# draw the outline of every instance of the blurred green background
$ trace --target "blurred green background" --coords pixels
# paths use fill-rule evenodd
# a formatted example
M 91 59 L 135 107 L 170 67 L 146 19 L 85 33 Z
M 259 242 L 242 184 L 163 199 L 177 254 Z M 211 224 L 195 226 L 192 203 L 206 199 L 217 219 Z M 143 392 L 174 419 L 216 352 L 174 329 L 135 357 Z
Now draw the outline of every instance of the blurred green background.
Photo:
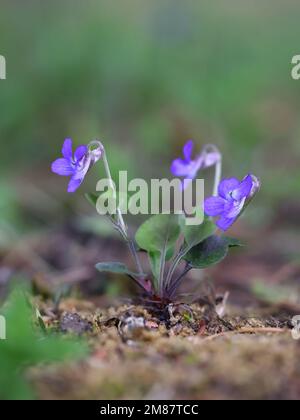
M 250 170 L 262 179 L 263 188 L 255 204 L 251 209 L 247 221 L 258 227 L 263 223 L 274 219 L 282 203 L 299 202 L 300 170 L 299 162 L 300 152 L 300 83 L 291 79 L 291 57 L 300 52 L 300 2 L 291 0 L 246 0 L 208 1 L 152 0 L 87 1 L 65 0 L 47 2 L 2 0 L 0 8 L 0 53 L 7 59 L 7 81 L 0 81 L 0 139 L 1 143 L 0 190 L 0 244 L 24 231 L 62 221 L 72 212 L 78 211 L 83 201 L 81 193 L 71 197 L 66 194 L 66 181 L 50 173 L 50 164 L 60 153 L 61 145 L 65 137 L 72 137 L 77 145 L 97 138 L 104 139 L 115 175 L 119 169 L 128 169 L 132 177 L 159 177 L 168 175 L 170 162 L 181 153 L 181 147 L 187 139 L 193 138 L 200 148 L 203 143 L 215 142 L 224 153 L 225 175 L 242 177 Z M 98 175 L 95 169 L 82 190 L 94 189 Z M 93 212 L 90 208 L 81 211 Z
M 300 291 L 273 287 L 289 278 L 298 286 L 299 270 L 300 186 L 300 82 L 291 79 L 292 57 L 300 52 L 300 0 L 50 0 L 0 0 L 0 52 L 7 60 L 7 80 L 0 83 L 0 302 L 5 294 L 8 281 L 14 275 L 32 280 L 33 289 L 44 297 L 55 296 L 55 309 L 64 292 L 56 285 L 81 283 L 85 293 L 93 295 L 104 291 L 107 296 L 123 296 L 124 279 L 112 282 L 92 269 L 97 262 L 119 260 L 126 262 L 126 248 L 109 236 L 111 232 L 83 197 L 84 192 L 93 191 L 100 174 L 96 167 L 92 170 L 81 189 L 74 195 L 67 195 L 67 180 L 50 173 L 51 162 L 59 156 L 62 143 L 66 137 L 72 137 L 75 144 L 87 143 L 96 137 L 104 141 L 115 177 L 119 170 L 129 170 L 129 177 L 147 178 L 168 176 L 171 161 L 180 155 L 183 144 L 190 138 L 194 139 L 199 150 L 204 143 L 216 143 L 224 154 L 224 176 L 244 177 L 250 171 L 262 179 L 262 189 L 238 226 L 253 234 L 249 247 L 213 276 L 226 291 L 230 289 L 231 299 L 246 308 L 250 292 L 241 288 L 248 285 L 255 295 L 272 303 L 286 299 L 286 293 L 299 300 Z M 18 303 L 10 312 L 18 339 L 2 347 L 3 389 L 10 397 L 29 392 L 18 375 L 24 363 L 57 359 L 57 343 L 45 352 L 35 342 L 25 313 Z M 87 230 L 82 234 L 68 228 L 72 224 Z M 59 347 L 61 357 L 70 347 Z M 100 234 L 99 239 L 89 235 L 91 230 Z M 10 375 L 15 365 L 17 374 Z

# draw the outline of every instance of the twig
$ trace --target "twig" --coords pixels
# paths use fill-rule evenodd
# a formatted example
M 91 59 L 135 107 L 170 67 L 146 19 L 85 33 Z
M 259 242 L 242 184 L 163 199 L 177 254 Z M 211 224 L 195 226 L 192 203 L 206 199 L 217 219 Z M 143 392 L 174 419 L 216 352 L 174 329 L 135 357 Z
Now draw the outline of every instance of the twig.
M 210 336 L 207 337 L 202 340 L 205 341 L 211 341 L 215 339 L 220 337 L 224 337 L 237 334 L 256 334 L 261 333 L 259 334 L 278 333 L 284 333 L 290 330 L 283 328 L 262 327 L 243 327 L 238 329 L 237 330 L 224 332 Z

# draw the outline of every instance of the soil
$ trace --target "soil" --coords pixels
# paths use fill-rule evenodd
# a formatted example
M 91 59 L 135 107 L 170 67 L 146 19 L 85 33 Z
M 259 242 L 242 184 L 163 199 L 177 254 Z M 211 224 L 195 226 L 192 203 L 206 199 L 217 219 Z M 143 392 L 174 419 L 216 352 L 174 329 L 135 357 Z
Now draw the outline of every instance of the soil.
M 39 398 L 44 399 L 292 399 L 300 398 L 300 366 L 299 362 L 300 350 L 299 342 L 292 339 L 290 328 L 293 326 L 287 317 L 272 317 L 258 318 L 227 315 L 221 318 L 212 308 L 187 304 L 170 305 L 159 313 L 157 309 L 151 310 L 139 305 L 125 305 L 101 310 L 92 304 L 81 300 L 68 299 L 61 303 L 61 313 L 56 317 L 44 316 L 44 322 L 70 334 L 84 335 L 90 343 L 92 351 L 89 357 L 81 363 L 35 368 L 30 371 L 30 377 Z M 228 313 L 236 311 L 228 308 Z
M 297 260 L 290 260 L 274 240 L 276 236 L 282 245 L 287 232 L 259 233 L 267 239 L 263 243 L 248 231 L 237 232 L 239 237 L 247 237 L 248 247 L 232 254 L 227 260 L 200 277 L 202 288 L 195 288 L 199 283 L 199 274 L 192 272 L 181 292 L 191 292 L 178 297 L 177 301 L 168 305 L 159 305 L 136 299 L 136 289 L 130 283 L 117 277 L 100 278 L 91 268 L 100 258 L 127 262 L 127 252 L 117 239 L 101 241 L 92 235 L 84 235 L 68 230 L 47 234 L 47 242 L 44 237 L 27 238 L 25 248 L 20 245 L 2 257 L 1 284 L 0 292 L 5 293 L 5 286 L 11 273 L 22 268 L 33 281 L 36 302 L 46 327 L 66 335 L 81 336 L 89 342 L 91 351 L 87 359 L 74 363 L 33 367 L 27 373 L 38 398 L 43 399 L 277 399 L 300 399 L 300 342 L 292 338 L 293 316 L 300 313 L 300 295 L 299 288 L 300 266 Z M 59 287 L 60 293 L 55 293 L 59 284 L 72 286 L 71 290 Z

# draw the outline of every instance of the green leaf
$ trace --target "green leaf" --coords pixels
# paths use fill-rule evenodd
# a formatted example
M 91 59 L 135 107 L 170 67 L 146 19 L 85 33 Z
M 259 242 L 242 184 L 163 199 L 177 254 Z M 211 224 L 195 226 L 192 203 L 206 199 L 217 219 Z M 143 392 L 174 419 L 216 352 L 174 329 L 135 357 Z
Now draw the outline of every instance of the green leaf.
M 145 253 L 149 254 L 148 255 L 151 270 L 155 279 L 159 277 L 161 258 L 161 253 L 159 252 L 149 252 L 149 253 L 145 250 L 138 248 L 137 251 Z M 175 247 L 171 247 L 166 253 L 165 259 L 166 261 L 170 261 L 171 260 L 173 256 L 175 251 Z
M 230 248 L 233 247 L 241 247 L 245 245 L 239 240 L 235 238 L 227 237 L 226 236 L 227 243 Z
M 235 239 L 222 236 L 213 235 L 208 238 L 201 243 L 194 247 L 188 252 L 184 258 L 193 268 L 198 269 L 203 269 L 218 263 L 224 259 L 228 253 L 229 248 L 232 247 L 241 246 L 241 243 Z
M 29 294 L 27 290 L 23 287 L 19 286 L 13 290 L 4 306 L 1 308 L 0 313 L 5 317 L 6 323 L 7 340 L 0 340 L 0 400 L 13 399 L 34 399 L 34 394 L 26 378 L 26 368 L 37 364 L 70 360 L 81 358 L 87 353 L 88 347 L 80 340 L 67 338 L 52 334 L 51 332 L 44 333 L 43 328 L 38 328 L 38 323 L 33 309 L 30 303 Z
M 190 226 L 186 224 L 186 219 L 187 218 L 183 217 L 180 219 L 181 229 L 184 236 L 187 247 L 190 249 L 197 245 L 206 239 L 214 234 L 216 230 L 216 227 L 213 221 L 206 217 L 201 225 Z
M 139 275 L 135 273 L 128 269 L 128 268 L 125 264 L 117 262 L 108 262 L 106 263 L 99 263 L 95 265 L 96 269 L 100 272 L 104 272 L 118 274 L 122 274 L 127 275 L 135 278 Z
M 175 246 L 172 247 L 168 249 L 170 250 L 167 250 L 166 257 L 166 261 L 167 261 L 171 260 L 175 252 Z M 137 246 L 136 250 L 139 252 L 143 253 L 147 253 L 148 252 L 144 249 L 142 249 Z
M 289 301 L 291 294 L 291 290 L 286 286 L 274 286 L 274 284 L 270 285 L 265 284 L 265 282 L 257 280 L 251 287 L 252 293 L 260 299 L 272 304 L 276 304 Z
M 175 245 L 180 233 L 179 220 L 178 216 L 172 215 L 155 215 L 146 221 L 138 230 L 136 234 L 136 241 L 139 247 L 149 252 L 159 252 L 161 253 L 165 248 L 167 252 Z
M 153 275 L 157 279 L 163 276 L 165 261 L 170 259 L 174 252 L 175 245 L 180 234 L 179 217 L 174 215 L 156 215 L 147 220 L 139 229 L 136 235 L 136 242 L 140 248 L 148 252 L 151 267 Z
M 153 274 L 156 279 L 159 277 L 160 267 L 161 257 L 161 253 L 159 252 L 149 252 L 148 254 L 151 270 Z
M 170 261 L 172 258 L 175 252 L 175 246 L 174 246 L 172 247 L 171 247 L 167 250 L 166 255 L 166 261 Z
M 86 198 L 92 206 L 96 207 L 96 204 L 99 197 L 99 194 L 89 193 L 85 194 L 85 196 Z

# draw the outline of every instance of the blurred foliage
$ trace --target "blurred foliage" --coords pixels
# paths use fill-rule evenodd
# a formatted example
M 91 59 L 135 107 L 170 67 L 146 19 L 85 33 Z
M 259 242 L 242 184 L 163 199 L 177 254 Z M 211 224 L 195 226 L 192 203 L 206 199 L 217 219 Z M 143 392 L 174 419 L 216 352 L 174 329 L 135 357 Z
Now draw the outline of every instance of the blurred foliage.
M 295 293 L 295 290 L 290 287 L 282 285 L 273 285 L 275 284 L 269 285 L 264 282 L 260 280 L 256 280 L 252 285 L 251 289 L 254 295 L 258 298 L 266 302 L 273 304 L 277 304 L 283 302 L 297 302 L 297 293 Z
M 36 325 L 38 320 L 34 321 L 33 309 L 29 301 L 29 296 L 23 287 L 18 286 L 14 289 L 1 310 L 1 314 L 6 318 L 6 340 L 0 340 L 0 399 L 30 399 L 34 398 L 34 393 L 29 384 L 25 376 L 26 368 L 37 364 L 63 361 L 81 358 L 87 353 L 87 346 L 82 342 L 64 338 L 46 332 Z
M 216 142 L 225 154 L 226 174 L 241 176 L 250 170 L 262 178 L 264 190 L 260 197 L 277 201 L 299 190 L 300 168 L 299 124 L 300 86 L 290 76 L 292 55 L 299 53 L 300 26 L 298 20 L 300 5 L 296 0 L 235 0 L 207 2 L 171 0 L 153 1 L 127 0 L 116 2 L 105 0 L 92 1 L 66 0 L 50 2 L 3 0 L 1 5 L 0 24 L 0 51 L 7 59 L 7 80 L 0 83 L 0 107 L 1 177 L 14 176 L 24 190 L 31 183 L 44 191 L 52 191 L 48 183 L 55 187 L 54 196 L 65 193 L 64 179 L 58 183 L 56 176 L 49 173 L 49 163 L 57 156 L 63 139 L 67 136 L 73 137 L 75 142 L 82 143 L 96 137 L 104 139 L 115 175 L 119 169 L 129 169 L 131 176 L 167 176 L 170 161 L 178 154 L 185 140 L 192 137 L 200 143 Z M 87 183 L 93 188 L 97 177 L 96 170 Z M 25 172 L 28 177 L 26 184 L 22 177 Z
M 61 145 L 65 137 L 72 137 L 77 145 L 95 138 L 104 140 L 114 176 L 121 170 L 129 170 L 129 177 L 163 177 L 169 175 L 169 164 L 173 158 L 180 155 L 182 144 L 191 137 L 200 145 L 207 142 L 215 142 L 224 153 L 225 175 L 242 177 L 250 170 L 262 179 L 262 191 L 247 212 L 247 219 L 258 225 L 271 218 L 277 205 L 292 197 L 299 201 L 300 169 L 299 163 L 300 153 L 300 83 L 291 79 L 291 57 L 299 52 L 300 27 L 299 22 L 300 4 L 298 0 L 228 0 L 224 1 L 170 0 L 85 0 L 20 1 L 2 0 L 0 8 L 0 54 L 7 58 L 7 80 L 0 82 L 0 214 L 0 248 L 16 243 L 20 232 L 69 221 L 69 214 L 75 215 L 78 228 L 108 236 L 107 226 L 88 215 L 93 212 L 92 207 L 82 207 L 82 194 L 66 195 L 66 181 L 50 173 L 50 162 L 60 155 Z M 6 315 L 8 339 L 0 342 L 0 398 L 29 398 L 34 396 L 24 376 L 25 367 L 79 356 L 86 350 L 83 344 L 39 332 L 32 322 L 33 315 L 23 291 L 15 290 L 1 312 Z M 96 180 L 104 174 L 95 168 L 82 187 L 83 191 L 95 190 Z M 256 294 L 273 301 L 281 297 L 257 284 Z M 116 293 L 114 286 L 109 286 L 111 295 Z

